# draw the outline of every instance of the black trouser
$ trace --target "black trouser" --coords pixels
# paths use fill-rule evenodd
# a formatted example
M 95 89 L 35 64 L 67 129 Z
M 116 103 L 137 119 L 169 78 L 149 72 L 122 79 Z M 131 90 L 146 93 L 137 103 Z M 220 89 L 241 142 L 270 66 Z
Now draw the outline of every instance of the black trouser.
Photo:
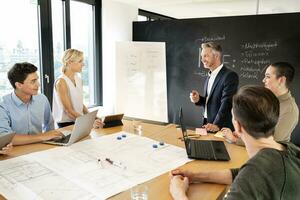
M 207 124 L 207 118 L 203 118 L 203 125 L 202 123 L 203 126 Z
M 64 122 L 60 123 L 57 123 L 58 127 L 61 128 L 71 125 L 75 124 L 73 123 L 75 122 Z

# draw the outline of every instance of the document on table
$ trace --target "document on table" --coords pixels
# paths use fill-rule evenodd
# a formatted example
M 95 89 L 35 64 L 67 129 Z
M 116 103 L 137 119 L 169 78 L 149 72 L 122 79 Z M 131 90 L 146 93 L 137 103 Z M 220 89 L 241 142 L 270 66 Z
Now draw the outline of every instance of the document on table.
M 0 162 L 0 193 L 8 199 L 87 199 L 91 200 L 96 199 L 105 199 L 128 189 L 137 184 L 147 181 L 186 163 L 192 160 L 187 158 L 185 149 L 165 143 L 161 144 L 157 141 L 144 137 L 135 135 L 125 132 L 120 132 L 114 134 L 101 137 L 76 143 L 68 147 L 60 147 L 40 152 L 30 154 L 7 160 Z

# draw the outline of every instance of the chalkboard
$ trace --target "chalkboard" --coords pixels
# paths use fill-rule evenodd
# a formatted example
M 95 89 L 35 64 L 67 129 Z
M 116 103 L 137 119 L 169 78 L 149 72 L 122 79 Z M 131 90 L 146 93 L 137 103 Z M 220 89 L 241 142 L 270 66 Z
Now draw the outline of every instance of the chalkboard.
M 292 93 L 299 107 L 300 104 L 300 90 L 297 90 L 300 84 L 300 28 L 299 24 L 300 20 L 300 13 L 292 13 L 288 14 L 281 14 L 227 17 L 206 18 L 175 20 L 144 22 L 133 22 L 133 41 L 159 41 L 166 42 L 167 72 L 168 118 L 170 122 L 178 123 L 178 110 L 181 105 L 183 108 L 187 126 L 198 127 L 201 125 L 202 121 L 201 111 L 199 107 L 195 107 L 189 100 L 189 94 L 192 89 L 196 89 L 203 94 L 203 86 L 207 73 L 200 61 L 200 44 L 209 41 L 215 41 L 221 44 L 223 48 L 223 54 L 224 64 L 229 68 L 237 72 L 240 78 L 240 86 L 247 84 L 262 84 L 262 80 L 264 76 L 264 70 L 269 63 L 280 61 L 289 61 L 296 69 L 295 78 L 291 88 Z M 294 132 L 293 138 L 300 145 L 300 128 L 299 123 Z

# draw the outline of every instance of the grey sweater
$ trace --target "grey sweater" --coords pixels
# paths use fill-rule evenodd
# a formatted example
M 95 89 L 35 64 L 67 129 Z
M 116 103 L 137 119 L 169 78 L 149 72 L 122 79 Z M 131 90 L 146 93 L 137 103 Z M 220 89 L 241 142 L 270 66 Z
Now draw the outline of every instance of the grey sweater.
M 286 151 L 280 151 L 273 149 L 267 148 L 260 151 L 239 169 L 232 169 L 233 182 L 230 189 L 224 198 L 230 200 L 257 199 L 255 200 L 264 199 L 276 200 L 283 199 L 300 199 L 300 148 L 291 143 L 281 143 L 286 147 Z

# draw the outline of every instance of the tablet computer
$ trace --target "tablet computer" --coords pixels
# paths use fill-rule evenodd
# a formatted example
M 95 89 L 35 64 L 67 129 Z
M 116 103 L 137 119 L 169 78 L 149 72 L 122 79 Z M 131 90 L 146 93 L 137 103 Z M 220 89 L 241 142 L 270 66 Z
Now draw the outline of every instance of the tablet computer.
M 4 147 L 11 142 L 15 134 L 16 133 L 9 133 L 7 134 L 0 134 L 0 150 Z
M 117 114 L 113 115 L 105 116 L 103 120 L 104 124 L 103 128 L 107 128 L 117 126 L 123 125 L 122 120 L 122 119 L 124 115 L 125 114 Z

